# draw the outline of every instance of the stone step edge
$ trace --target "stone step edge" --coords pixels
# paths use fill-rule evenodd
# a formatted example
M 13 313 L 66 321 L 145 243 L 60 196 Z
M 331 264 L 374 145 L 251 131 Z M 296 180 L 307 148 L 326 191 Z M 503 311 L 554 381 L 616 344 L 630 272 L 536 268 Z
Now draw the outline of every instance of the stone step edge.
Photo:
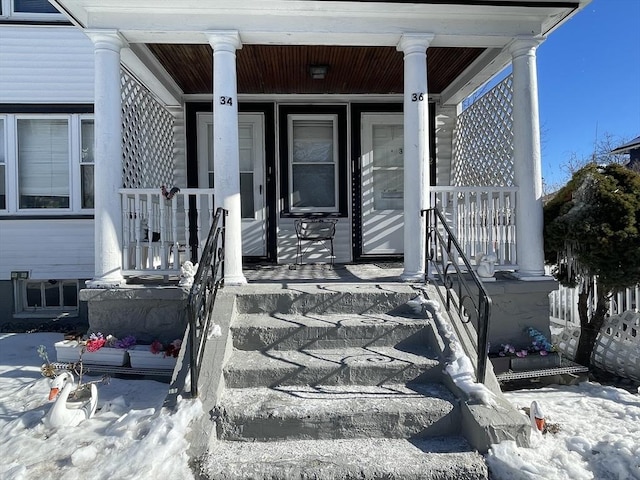
M 209 452 L 197 459 L 196 463 L 202 479 L 231 478 L 334 478 L 360 478 L 364 479 L 383 478 L 405 480 L 456 478 L 472 480 L 487 480 L 489 471 L 482 457 L 468 445 L 465 439 L 459 436 L 449 436 L 415 440 L 389 439 L 288 440 L 269 442 L 240 442 L 218 441 L 212 444 Z

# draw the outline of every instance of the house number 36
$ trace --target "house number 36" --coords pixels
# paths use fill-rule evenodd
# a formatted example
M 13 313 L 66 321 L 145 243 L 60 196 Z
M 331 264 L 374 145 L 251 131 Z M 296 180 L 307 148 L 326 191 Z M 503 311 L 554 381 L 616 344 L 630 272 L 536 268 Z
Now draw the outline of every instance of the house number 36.
M 223 105 L 232 106 L 233 104 L 232 97 L 220 96 L 219 101 L 220 99 L 220 104 Z
M 411 101 L 414 102 L 422 102 L 424 99 L 424 94 L 421 92 L 417 93 L 412 93 L 411 97 Z

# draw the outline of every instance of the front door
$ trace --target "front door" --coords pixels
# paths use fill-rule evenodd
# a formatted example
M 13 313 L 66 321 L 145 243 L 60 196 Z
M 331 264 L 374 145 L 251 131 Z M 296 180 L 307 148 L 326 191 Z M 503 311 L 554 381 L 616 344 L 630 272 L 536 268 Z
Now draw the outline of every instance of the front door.
M 265 179 L 264 174 L 264 114 L 239 113 L 240 190 L 241 196 L 242 238 L 242 255 L 247 256 L 266 256 Z M 213 188 L 214 171 L 213 164 L 213 117 L 211 113 L 199 112 L 197 116 L 198 140 L 198 179 L 200 187 Z
M 403 233 L 404 229 L 403 214 L 404 178 L 403 155 L 403 114 L 362 114 L 362 237 L 364 255 L 394 255 L 403 253 Z

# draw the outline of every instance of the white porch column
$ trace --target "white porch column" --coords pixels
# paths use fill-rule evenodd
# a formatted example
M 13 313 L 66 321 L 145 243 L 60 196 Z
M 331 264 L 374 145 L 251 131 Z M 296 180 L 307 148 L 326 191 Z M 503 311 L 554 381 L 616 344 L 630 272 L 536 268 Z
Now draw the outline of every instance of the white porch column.
M 215 206 L 225 208 L 228 212 L 226 223 L 225 258 L 225 285 L 239 285 L 247 283 L 242 271 L 241 204 L 240 197 L 238 119 L 236 60 L 235 51 L 242 47 L 238 31 L 206 32 L 213 51 L 213 141 L 214 173 L 214 188 Z
M 510 47 L 512 58 L 513 82 L 513 103 L 514 165 L 515 183 L 519 187 L 516 205 L 516 252 L 519 269 L 517 276 L 521 278 L 544 276 L 542 183 L 538 95 L 536 57 L 535 51 L 542 38 L 524 37 L 515 40 Z
M 120 51 L 127 44 L 117 31 L 113 30 L 85 31 L 94 44 L 95 77 L 94 82 L 95 93 L 94 104 L 95 154 L 94 183 L 95 219 L 94 223 L 95 239 L 95 277 L 86 283 L 88 288 L 110 288 L 117 287 L 125 283 L 121 272 L 122 260 L 121 244 L 122 234 L 121 200 L 118 191 L 122 186 L 122 134 L 120 68 Z
M 419 211 L 429 206 L 429 119 L 427 77 L 427 60 L 426 51 L 433 38 L 433 34 L 404 34 L 396 48 L 404 53 L 404 270 L 401 278 L 405 281 L 419 281 L 424 279 L 425 265 L 426 224 Z

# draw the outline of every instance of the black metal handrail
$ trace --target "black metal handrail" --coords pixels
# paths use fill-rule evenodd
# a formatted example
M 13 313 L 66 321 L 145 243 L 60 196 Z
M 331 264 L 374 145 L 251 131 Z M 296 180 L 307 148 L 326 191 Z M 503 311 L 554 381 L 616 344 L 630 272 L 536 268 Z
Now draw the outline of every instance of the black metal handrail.
M 198 381 L 211 320 L 211 316 L 218 289 L 224 287 L 224 256 L 226 217 L 228 212 L 222 208 L 218 208 L 215 213 L 212 225 L 199 261 L 197 271 L 188 298 L 189 345 L 191 380 L 191 395 L 194 397 L 198 396 Z
M 441 284 L 445 288 L 446 296 L 437 288 L 438 293 L 448 312 L 456 311 L 463 324 L 470 324 L 475 327 L 477 335 L 475 348 L 477 353 L 476 378 L 479 383 L 484 383 L 488 356 L 488 334 L 491 310 L 491 299 L 482 283 L 468 260 L 440 210 L 435 208 L 420 211 L 422 215 L 427 215 L 427 237 L 426 250 L 428 261 L 435 269 Z M 462 269 L 458 261 L 462 261 Z

